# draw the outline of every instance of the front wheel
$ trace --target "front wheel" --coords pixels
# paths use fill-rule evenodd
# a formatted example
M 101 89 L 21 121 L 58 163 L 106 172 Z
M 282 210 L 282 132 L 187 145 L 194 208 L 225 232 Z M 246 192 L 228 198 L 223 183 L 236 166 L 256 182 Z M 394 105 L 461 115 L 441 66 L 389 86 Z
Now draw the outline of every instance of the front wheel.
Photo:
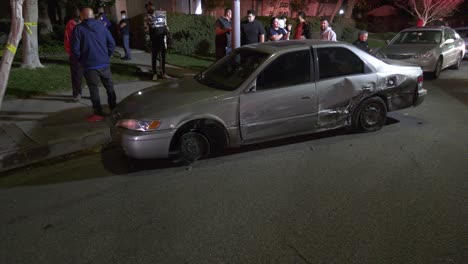
M 442 69 L 442 58 L 439 58 L 436 64 L 436 66 L 434 72 L 432 74 L 434 79 L 437 79 L 439 76 Z
M 371 132 L 379 130 L 383 127 L 386 121 L 387 110 L 384 102 L 381 98 L 377 97 L 372 97 L 363 101 L 356 109 L 353 119 L 353 128 L 358 131 L 367 132 Z
M 208 155 L 210 151 L 210 145 L 209 141 L 206 136 L 198 132 L 190 131 L 181 135 L 178 142 L 178 153 L 176 161 L 181 162 L 186 164 L 190 164 L 199 159 L 204 157 Z
M 453 65 L 453 69 L 457 70 L 460 69 L 461 63 L 463 58 L 462 53 L 459 53 L 457 57 L 456 63 Z

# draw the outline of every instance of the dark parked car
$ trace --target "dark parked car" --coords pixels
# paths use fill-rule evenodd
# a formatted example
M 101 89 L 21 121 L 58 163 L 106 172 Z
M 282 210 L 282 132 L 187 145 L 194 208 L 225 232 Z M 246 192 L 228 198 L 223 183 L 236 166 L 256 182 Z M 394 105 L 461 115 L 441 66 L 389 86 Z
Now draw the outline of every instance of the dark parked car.
M 230 54 L 194 77 L 172 81 L 139 91 L 123 100 L 113 112 L 114 134 L 128 156 L 141 159 L 170 157 L 187 162 L 201 158 L 216 150 L 286 137 L 348 126 L 361 131 L 377 131 L 385 124 L 387 112 L 415 106 L 423 102 L 426 91 L 424 87 L 421 67 L 388 64 L 346 43 L 311 40 L 269 42 L 244 46 L 236 49 Z
M 376 56 L 382 58 L 393 59 L 415 64 L 420 66 L 424 72 L 431 72 L 436 79 L 442 70 L 451 66 L 458 70 L 460 66 L 465 52 L 465 47 L 463 39 L 452 29 L 448 27 L 436 26 L 429 26 L 427 27 L 415 27 L 406 29 L 400 32 L 391 40 L 387 46 L 379 50 Z

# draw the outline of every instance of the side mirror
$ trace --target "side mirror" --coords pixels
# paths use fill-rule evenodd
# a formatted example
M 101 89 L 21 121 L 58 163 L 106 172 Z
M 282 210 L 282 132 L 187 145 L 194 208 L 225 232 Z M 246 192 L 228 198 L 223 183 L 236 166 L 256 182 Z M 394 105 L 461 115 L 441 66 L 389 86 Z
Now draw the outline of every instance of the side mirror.
M 445 40 L 444 44 L 453 44 L 454 43 L 454 39 L 449 39 Z

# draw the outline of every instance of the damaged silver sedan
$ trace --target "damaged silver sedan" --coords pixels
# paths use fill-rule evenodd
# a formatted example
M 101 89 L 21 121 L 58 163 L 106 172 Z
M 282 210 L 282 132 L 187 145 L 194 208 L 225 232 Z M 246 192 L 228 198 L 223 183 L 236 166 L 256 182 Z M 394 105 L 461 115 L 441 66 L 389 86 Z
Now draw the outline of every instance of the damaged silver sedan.
M 242 46 L 194 77 L 176 80 L 139 91 L 124 99 L 113 112 L 114 136 L 119 141 L 127 156 L 138 159 L 157 158 L 169 158 L 188 163 L 221 149 L 348 126 L 361 131 L 369 132 L 381 129 L 386 121 L 387 112 L 415 106 L 422 102 L 427 92 L 423 87 L 422 71 L 420 67 L 388 64 L 346 43 L 312 40 L 271 42 Z

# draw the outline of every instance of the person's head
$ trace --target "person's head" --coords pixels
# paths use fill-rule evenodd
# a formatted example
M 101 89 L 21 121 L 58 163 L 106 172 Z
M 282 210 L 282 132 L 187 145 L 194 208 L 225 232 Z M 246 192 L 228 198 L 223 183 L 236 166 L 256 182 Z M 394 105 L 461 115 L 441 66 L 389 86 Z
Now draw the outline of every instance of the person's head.
M 248 10 L 247 12 L 247 16 L 248 22 L 253 22 L 255 19 L 255 11 L 253 10 Z
M 150 14 L 154 12 L 155 9 L 154 8 L 153 4 L 150 2 L 149 2 L 145 4 L 145 7 L 148 13 L 150 13 Z
M 299 11 L 301 12 L 298 12 L 297 21 L 300 22 L 304 22 L 306 17 L 305 13 L 303 11 Z
M 232 12 L 231 8 L 226 8 L 224 11 L 224 17 L 230 20 L 232 17 Z
M 364 42 L 366 42 L 368 38 L 368 32 L 366 31 L 361 31 L 358 33 L 358 37 L 359 41 Z
M 272 17 L 271 20 L 271 26 L 276 29 L 280 28 L 279 27 L 279 19 L 276 17 Z
M 83 7 L 82 9 L 81 7 L 80 14 L 80 20 L 82 21 L 87 19 L 91 19 L 94 18 L 94 14 L 93 10 L 89 7 Z
M 127 11 L 123 10 L 120 12 L 121 14 L 122 19 L 125 19 L 127 16 L 126 12 Z
M 324 30 L 327 28 L 328 28 L 329 24 L 328 20 L 324 18 L 323 17 L 320 21 L 320 27 L 323 31 Z

